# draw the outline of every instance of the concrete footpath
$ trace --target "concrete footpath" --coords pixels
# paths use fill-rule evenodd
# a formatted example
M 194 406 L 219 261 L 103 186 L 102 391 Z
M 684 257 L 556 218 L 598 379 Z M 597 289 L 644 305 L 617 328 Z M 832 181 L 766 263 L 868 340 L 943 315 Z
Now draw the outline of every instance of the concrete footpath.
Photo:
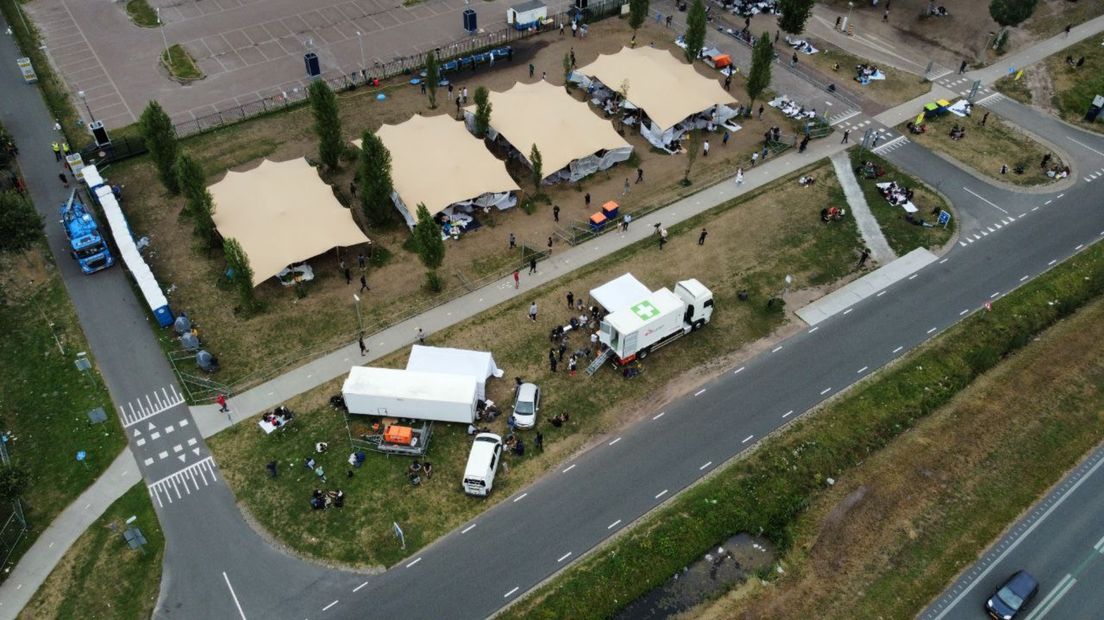
M 528 292 L 653 235 L 655 225 L 661 223 L 668 228 L 737 197 L 751 192 L 804 166 L 842 152 L 849 147 L 830 137 L 812 143 L 803 155 L 792 151 L 778 158 L 745 170 L 743 184 L 739 186 L 730 178 L 641 218 L 634 219 L 628 232 L 610 232 L 586 243 L 563 250 L 556 249 L 551 257 L 538 265 L 538 273 L 532 276 L 522 275 L 520 289 L 515 289 L 511 277 L 504 278 L 405 321 L 365 338 L 370 354 L 361 357 L 357 343 L 352 343 L 229 399 L 230 415 L 219 413 L 217 405 L 192 406 L 192 413 L 203 436 L 209 437 L 236 423 L 279 405 L 291 398 L 347 373 L 351 366 L 365 364 L 407 347 L 414 342 L 419 327 L 430 336 L 498 305 L 517 299 L 526 299 Z M 526 304 L 515 311 L 526 312 Z
M 896 255 L 890 247 L 877 221 L 871 212 L 862 190 L 850 164 L 850 158 L 846 152 L 840 152 L 835 154 L 830 158 L 839 181 L 859 230 L 871 254 L 870 258 L 879 265 L 884 265 L 895 259 Z
M 864 299 L 873 295 L 890 285 L 903 279 L 935 261 L 938 257 L 924 248 L 918 248 L 880 268 L 811 303 L 795 312 L 797 316 L 811 326 L 823 321 Z

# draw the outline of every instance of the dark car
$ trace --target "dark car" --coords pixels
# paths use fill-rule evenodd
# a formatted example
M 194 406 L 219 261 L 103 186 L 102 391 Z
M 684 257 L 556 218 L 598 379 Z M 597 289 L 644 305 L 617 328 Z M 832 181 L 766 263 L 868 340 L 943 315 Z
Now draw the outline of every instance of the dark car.
M 987 601 L 985 607 L 990 616 L 997 620 L 1011 620 L 1026 607 L 1038 591 L 1038 582 L 1031 574 L 1021 569 L 1006 580 Z

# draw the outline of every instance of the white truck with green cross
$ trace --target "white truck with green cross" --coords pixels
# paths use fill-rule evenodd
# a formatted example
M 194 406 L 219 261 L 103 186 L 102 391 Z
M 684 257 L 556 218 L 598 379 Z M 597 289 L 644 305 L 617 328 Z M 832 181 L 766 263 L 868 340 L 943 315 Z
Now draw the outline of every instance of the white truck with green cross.
M 666 288 L 648 292 L 646 288 L 632 301 L 616 304 L 617 310 L 606 306 L 610 311 L 601 322 L 599 340 L 605 350 L 602 357 L 611 358 L 623 365 L 638 359 L 643 359 L 653 351 L 685 334 L 698 330 L 711 320 L 714 304 L 712 291 L 695 279 L 679 281 L 673 291 Z

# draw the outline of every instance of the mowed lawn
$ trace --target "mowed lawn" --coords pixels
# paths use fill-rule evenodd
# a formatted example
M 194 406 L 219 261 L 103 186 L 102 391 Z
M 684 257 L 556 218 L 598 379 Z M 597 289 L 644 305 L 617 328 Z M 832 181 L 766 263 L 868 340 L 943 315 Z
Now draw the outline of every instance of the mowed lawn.
M 29 471 L 29 484 L 22 497 L 30 530 L 0 574 L 0 581 L 7 577 L 8 570 L 50 524 L 54 518 L 106 469 L 126 444 L 115 409 L 96 370 L 84 374 L 73 365 L 78 353 L 90 351 L 56 268 L 45 257 L 45 250 L 37 247 L 22 255 L 0 257 L 0 287 L 5 295 L 0 307 L 0 323 L 5 329 L 0 344 L 0 432 L 6 436 L 5 444 L 14 465 Z M 86 413 L 97 406 L 106 411 L 107 422 L 91 425 Z M 88 453 L 84 463 L 75 460 L 79 450 Z M 6 520 L 10 511 L 5 506 L 0 512 L 0 519 Z
M 1104 438 L 1104 347 L 1083 345 L 1104 338 L 1104 301 L 1098 301 L 1046 332 L 1024 350 L 974 382 L 955 399 L 862 464 L 838 478 L 835 486 L 823 492 L 795 525 L 793 549 L 780 561 L 786 574 L 771 583 L 753 582 L 694 614 L 700 618 L 911 618 L 989 544 L 1003 529 Z
M 922 146 L 943 154 L 968 166 L 981 175 L 1004 182 L 1022 186 L 1041 185 L 1056 182 L 1056 177 L 1047 177 L 1047 171 L 1056 166 L 1060 169 L 1064 164 L 1058 155 L 1023 131 L 982 106 L 974 106 L 971 116 L 963 118 L 950 113 L 925 121 L 926 132 L 921 134 L 910 134 L 904 123 L 896 128 L 909 138 Z M 965 137 L 953 141 L 949 134 L 956 125 L 965 129 Z M 1041 166 L 1044 156 L 1051 155 L 1045 168 Z M 1017 166 L 1024 166 L 1022 175 L 1015 171 Z M 1000 173 L 1002 166 L 1008 166 L 1005 174 Z M 982 119 L 986 120 L 985 125 L 981 125 Z
M 1036 65 L 1049 71 L 1054 93 L 1051 102 L 1063 119 L 1081 127 L 1100 133 L 1104 133 L 1104 118 L 1099 118 L 1091 124 L 1083 120 L 1095 96 L 1104 95 L 1104 49 L 1098 36 L 1094 36 L 1047 58 L 1044 65 Z M 1076 62 L 1084 56 L 1085 61 L 1081 67 L 1076 67 Z M 1072 57 L 1075 66 L 1066 63 L 1067 56 Z
M 762 118 L 744 119 L 725 147 L 720 133 L 712 134 L 710 155 L 694 162 L 690 188 L 679 185 L 687 165 L 686 154 L 670 155 L 657 151 L 631 128 L 623 136 L 634 148 L 634 160 L 586 177 L 581 183 L 542 187 L 552 203 L 477 216 L 483 226 L 456 241 L 449 241 L 440 274 L 446 289 L 437 295 L 425 290 L 424 268 L 412 250 L 406 225 L 368 226 L 348 188 L 355 171 L 355 161 L 344 161 L 340 172 L 324 174 L 340 200 L 346 203 L 374 245 L 376 259 L 362 272 L 372 290 L 362 295 L 365 330 L 368 334 L 467 290 L 466 284 L 500 276 L 527 262 L 520 249 L 510 251 L 507 238 L 513 232 L 519 245 L 544 250 L 552 236 L 556 252 L 567 245 L 556 232 L 584 222 L 608 200 L 618 200 L 623 212 L 636 212 L 668 204 L 732 174 L 747 161 L 768 127 L 779 126 L 790 132 L 790 122 L 769 106 Z M 191 221 L 181 215 L 182 199 L 168 196 L 157 180 L 152 164 L 145 157 L 113 164 L 105 173 L 111 181 L 125 185 L 123 207 L 136 234 L 151 238 L 150 266 L 168 290 L 173 309 L 186 311 L 197 324 L 206 347 L 220 358 L 222 369 L 213 379 L 242 390 L 275 372 L 355 340 L 358 326 L 352 295 L 360 289 L 356 257 L 365 247 L 330 251 L 309 260 L 317 279 L 298 289 L 283 287 L 272 278 L 255 288 L 264 310 L 247 317 L 234 312 L 238 302 L 235 291 L 221 283 L 226 266 L 221 250 L 207 252 L 194 241 Z M 182 148 L 203 164 L 210 184 L 219 181 L 227 169 L 241 171 L 257 166 L 263 157 L 279 161 L 302 157 L 318 159 L 309 108 L 298 107 L 185 140 Z M 513 63 L 496 63 L 495 69 L 451 75 L 457 89 L 467 87 L 472 95 L 478 85 L 502 92 L 519 82 L 535 82 L 546 71 L 549 83 L 563 84 L 562 56 L 573 49 L 580 66 L 621 48 L 632 35 L 624 20 L 610 19 L 594 24 L 587 39 L 560 37 L 554 32 L 519 43 Z M 365 130 L 402 123 L 416 114 L 456 114 L 444 88 L 438 94 L 439 108 L 431 110 L 425 97 L 401 75 L 385 85 L 386 100 L 376 100 L 379 90 L 363 88 L 339 96 L 344 135 L 351 141 Z M 657 47 L 676 50 L 669 31 L 648 22 L 639 36 L 654 38 Z M 513 161 L 507 167 L 526 195 L 533 190 L 529 175 Z M 637 165 L 645 172 L 645 182 L 623 196 L 624 180 L 635 180 Z M 724 78 L 700 62 L 687 69 L 719 82 Z M 748 103 L 742 77 L 735 78 L 731 92 L 741 103 Z M 346 284 L 338 265 L 342 259 L 353 269 L 352 284 Z M 582 102 L 585 94 L 574 88 L 569 95 Z M 553 220 L 552 205 L 560 207 L 560 223 Z M 528 78 L 528 63 L 535 65 L 535 78 Z M 180 348 L 166 338 L 166 349 Z M 433 182 L 432 171 L 427 171 L 427 182 Z
M 863 96 L 886 107 L 892 107 L 913 99 L 931 90 L 931 84 L 918 76 L 887 65 L 879 65 L 853 55 L 819 41 L 814 41 L 814 46 L 823 46 L 820 53 L 809 55 L 798 53 L 799 63 L 810 64 L 820 71 L 829 82 L 850 94 Z M 854 79 L 857 74 L 856 66 L 860 64 L 875 65 L 886 76 L 886 80 L 874 80 L 865 85 L 861 84 Z M 792 49 L 788 47 L 779 51 L 785 59 L 792 54 Z
M 325 405 L 330 395 L 340 392 L 340 378 L 288 403 L 299 415 L 286 431 L 266 437 L 253 423 L 240 424 L 209 441 L 224 475 L 244 507 L 269 534 L 296 551 L 315 558 L 355 565 L 390 565 L 506 497 L 603 434 L 611 432 L 749 354 L 745 347 L 767 336 L 787 320 L 779 306 L 768 309 L 766 299 L 782 291 L 785 274 L 795 275 L 795 286 L 788 296 L 798 304 L 838 283 L 854 271 L 861 242 L 852 219 L 826 225 L 819 220 L 820 208 L 845 201 L 829 164 L 821 162 L 806 170 L 819 178 L 812 188 L 800 188 L 794 174 L 744 199 L 670 229 L 671 240 L 661 252 L 651 239 L 622 250 L 605 260 L 430 338 L 429 344 L 491 351 L 506 377 L 488 383 L 488 397 L 509 409 L 514 376 L 539 383 L 543 390 L 542 418 L 568 412 L 571 422 L 558 430 L 538 420 L 545 443 L 544 454 L 533 453 L 533 430 L 520 433 L 529 449 L 524 458 L 507 457 L 488 501 L 466 497 L 459 487 L 469 445 L 463 426 L 437 424 L 427 459 L 434 464 L 434 477 L 415 489 L 405 480 L 408 459 L 369 454 L 366 464 L 347 478 L 348 437 L 344 418 Z M 654 290 L 694 276 L 712 289 L 717 303 L 713 321 L 703 330 L 662 349 L 647 359 L 642 376 L 626 381 L 607 367 L 588 379 L 582 371 L 575 377 L 548 369 L 549 330 L 572 316 L 564 304 L 567 291 L 583 297 L 590 289 L 628 271 Z M 345 508 L 311 512 L 307 501 L 314 488 L 343 489 L 348 497 Z M 302 465 L 318 441 L 329 442 L 330 450 L 318 458 L 329 480 L 321 485 Z M 402 551 L 391 533 L 391 522 L 402 524 L 408 548 Z M 277 479 L 268 479 L 264 464 L 277 459 L 281 472 Z M 379 365 L 404 367 L 406 352 L 393 355 Z M 525 316 L 530 302 L 538 302 L 539 320 L 534 324 Z M 586 334 L 572 336 L 569 351 L 586 347 Z M 505 434 L 505 416 L 491 423 L 491 430 Z M 710 231 L 704 247 L 696 244 L 702 226 Z M 748 301 L 738 300 L 740 290 L 747 290 Z

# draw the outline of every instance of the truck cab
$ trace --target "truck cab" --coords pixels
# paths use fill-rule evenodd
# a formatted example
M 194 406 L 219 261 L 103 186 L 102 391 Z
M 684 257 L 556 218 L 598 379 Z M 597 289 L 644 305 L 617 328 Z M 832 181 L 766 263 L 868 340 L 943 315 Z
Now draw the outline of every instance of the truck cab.
M 696 279 L 690 279 L 678 282 L 673 291 L 675 295 L 681 299 L 686 306 L 682 322 L 693 330 L 699 329 L 710 321 L 714 308 L 713 293 Z
M 70 244 L 70 252 L 72 256 L 78 263 L 83 273 L 90 274 L 111 267 L 114 263 L 114 258 L 99 232 L 97 225 L 93 217 L 80 202 L 75 200 L 71 197 L 69 201 L 61 207 L 60 211 L 64 228 Z

